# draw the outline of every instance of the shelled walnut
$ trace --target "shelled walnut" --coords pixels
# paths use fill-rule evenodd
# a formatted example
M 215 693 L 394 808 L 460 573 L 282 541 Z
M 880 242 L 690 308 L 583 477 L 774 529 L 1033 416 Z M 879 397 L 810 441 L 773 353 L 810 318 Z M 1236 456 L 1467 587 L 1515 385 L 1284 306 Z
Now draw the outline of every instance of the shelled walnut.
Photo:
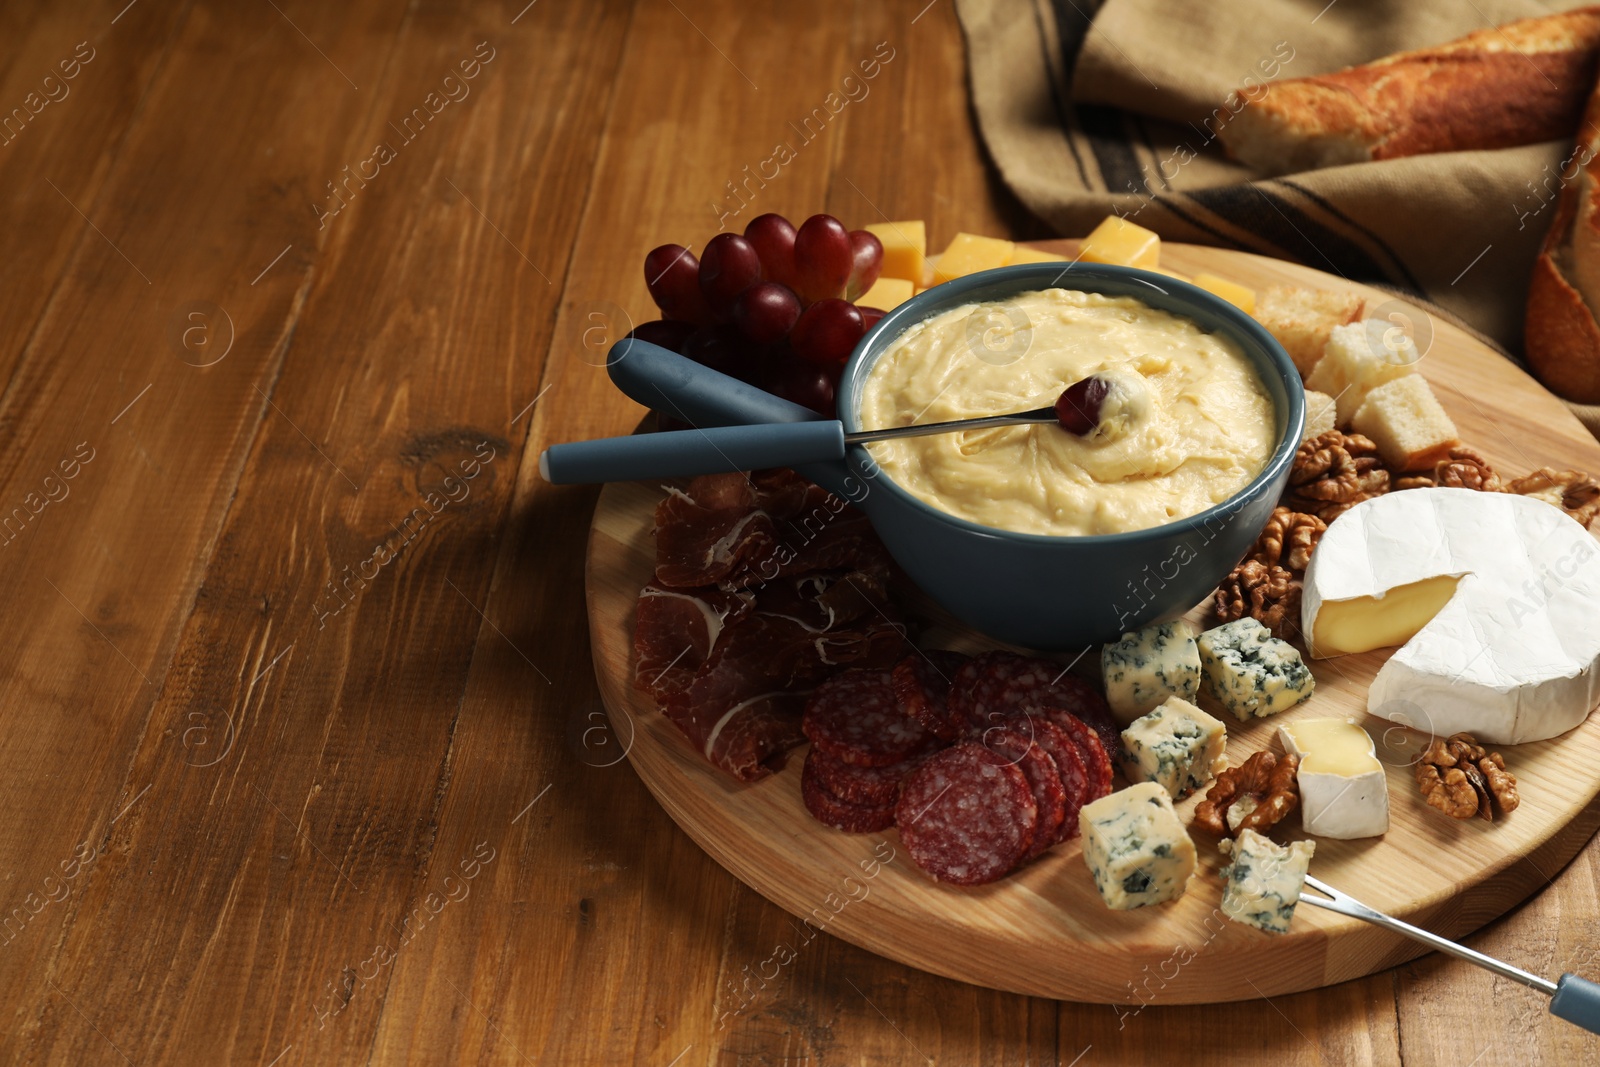
M 1220 837 L 1232 837 L 1243 829 L 1251 829 L 1263 834 L 1296 809 L 1300 800 L 1296 775 L 1300 758 L 1293 754 L 1278 756 L 1267 750 L 1251 755 L 1241 766 L 1220 771 L 1204 799 L 1195 808 L 1194 825 Z
M 1424 487 L 1439 487 L 1462 488 L 1491 492 L 1503 489 L 1501 480 L 1489 461 L 1475 450 L 1465 446 L 1458 446 L 1451 449 L 1447 458 L 1438 461 L 1431 472 L 1401 476 L 1393 487 L 1399 490 Z
M 1247 558 L 1272 566 L 1279 566 L 1291 571 L 1304 571 L 1319 539 L 1328 525 L 1314 514 L 1296 512 L 1288 507 L 1279 505 L 1272 513 Z
M 1332 430 L 1302 442 L 1294 459 L 1284 503 L 1295 511 L 1312 515 L 1328 523 L 1359 502 L 1386 493 L 1390 487 L 1390 473 L 1382 466 L 1374 442 L 1363 435 Z
M 1247 558 L 1230 573 L 1216 589 L 1214 603 L 1217 616 L 1223 622 L 1231 622 L 1248 615 L 1260 621 L 1278 638 L 1289 639 L 1297 634 L 1303 583 L 1284 567 Z
M 1494 821 L 1496 809 L 1503 815 L 1514 811 L 1520 803 L 1515 776 L 1506 769 L 1503 757 L 1497 752 L 1487 752 L 1470 734 L 1458 733 L 1447 739 L 1434 739 L 1423 752 L 1415 770 L 1415 776 L 1425 800 L 1429 805 L 1456 819 L 1467 819 L 1476 815 L 1488 821 Z
M 1587 529 L 1600 511 L 1600 482 L 1586 473 L 1573 470 L 1557 471 L 1546 466 L 1525 476 L 1511 480 L 1503 491 L 1535 497 L 1560 507 Z

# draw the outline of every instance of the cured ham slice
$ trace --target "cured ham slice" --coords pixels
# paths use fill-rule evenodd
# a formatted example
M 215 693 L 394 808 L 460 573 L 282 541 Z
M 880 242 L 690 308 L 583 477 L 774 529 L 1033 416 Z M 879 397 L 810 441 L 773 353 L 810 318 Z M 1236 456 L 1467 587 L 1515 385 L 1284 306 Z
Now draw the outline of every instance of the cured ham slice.
M 664 702 L 681 694 L 707 659 L 724 629 L 748 615 L 755 601 L 752 593 L 729 593 L 714 589 L 673 590 L 650 584 L 641 591 L 636 608 L 634 685 Z

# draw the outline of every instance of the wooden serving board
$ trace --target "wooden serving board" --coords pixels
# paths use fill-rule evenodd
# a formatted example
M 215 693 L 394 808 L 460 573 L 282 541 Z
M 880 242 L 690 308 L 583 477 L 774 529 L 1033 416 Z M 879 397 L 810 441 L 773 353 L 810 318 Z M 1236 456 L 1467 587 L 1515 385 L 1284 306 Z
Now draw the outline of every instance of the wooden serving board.
M 1195 834 L 1202 865 L 1180 901 L 1123 913 L 1106 909 L 1093 886 L 1077 840 L 1058 845 L 1038 861 L 999 883 L 971 890 L 935 884 L 908 862 L 895 831 L 856 836 L 823 827 L 803 810 L 799 786 L 801 751 L 782 772 L 753 785 L 737 784 L 707 763 L 631 683 L 634 599 L 653 569 L 652 515 L 660 487 L 638 483 L 610 485 L 600 494 L 586 562 L 589 623 L 599 687 L 638 774 L 678 825 L 731 872 L 775 903 L 827 932 L 911 966 L 993 988 L 1064 999 L 1129 1005 L 1244 1000 L 1320 987 L 1371 973 L 1421 955 L 1420 944 L 1308 905 L 1298 909 L 1290 933 L 1274 937 L 1224 919 L 1220 912 L 1222 858 L 1207 835 Z M 1347 842 L 1318 839 L 1313 873 L 1379 909 L 1452 937 L 1474 930 L 1544 887 L 1600 825 L 1600 717 L 1559 738 L 1503 750 L 1520 783 L 1522 806 L 1498 823 L 1451 820 L 1423 805 L 1409 768 L 1422 737 L 1365 714 L 1366 689 L 1388 651 L 1311 662 L 1318 686 L 1311 700 L 1280 716 L 1243 726 L 1204 696 L 1201 702 L 1228 724 L 1230 763 L 1272 745 L 1279 721 L 1354 713 L 1371 732 L 1388 767 L 1392 824 L 1383 838 Z M 1600 446 L 1562 404 L 1521 370 L 1463 331 L 1377 290 L 1355 285 L 1375 308 L 1404 310 L 1431 340 L 1420 366 L 1467 441 L 1509 477 L 1543 466 L 1600 471 Z M 1188 274 L 1205 271 L 1258 288 L 1277 283 L 1335 289 L 1351 283 L 1312 269 L 1242 253 L 1170 244 L 1163 249 L 1163 265 Z M 994 644 L 956 625 L 929 604 L 913 604 L 929 624 L 924 645 L 977 650 Z M 1099 667 L 1093 651 L 1075 669 L 1092 675 Z M 1211 622 L 1204 604 L 1189 615 L 1203 627 Z M 1178 805 L 1186 823 L 1199 797 Z M 1070 241 L 1040 246 L 1070 254 Z

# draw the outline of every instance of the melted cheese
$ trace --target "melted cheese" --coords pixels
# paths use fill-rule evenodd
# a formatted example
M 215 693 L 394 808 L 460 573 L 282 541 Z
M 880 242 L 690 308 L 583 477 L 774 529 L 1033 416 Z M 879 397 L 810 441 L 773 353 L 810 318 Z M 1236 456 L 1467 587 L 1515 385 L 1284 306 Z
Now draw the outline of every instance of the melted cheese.
M 879 428 L 1017 412 L 1053 403 L 1067 385 L 1101 371 L 1124 387 L 1111 430 L 1079 438 L 1050 423 L 944 434 L 872 444 L 871 454 L 894 481 L 935 508 L 983 525 L 1020 532 L 1059 535 L 1104 534 L 1144 529 L 1199 513 L 1237 493 L 1260 472 L 1277 441 L 1273 406 L 1253 366 L 1234 342 L 1137 300 L 1055 289 L 1018 295 L 997 305 L 971 305 L 954 309 L 910 328 L 879 357 L 862 389 L 861 426 Z

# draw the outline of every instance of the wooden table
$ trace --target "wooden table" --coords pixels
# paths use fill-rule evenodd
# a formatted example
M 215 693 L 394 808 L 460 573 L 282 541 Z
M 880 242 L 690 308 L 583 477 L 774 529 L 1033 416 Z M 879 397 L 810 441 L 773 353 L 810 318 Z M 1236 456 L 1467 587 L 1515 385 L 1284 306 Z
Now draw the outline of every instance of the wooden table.
M 825 936 L 801 945 L 790 917 L 742 887 L 677 831 L 635 778 L 599 711 L 585 632 L 580 560 L 595 492 L 541 485 L 534 462 L 544 443 L 626 431 L 640 416 L 595 366 L 609 341 L 649 311 L 639 265 L 652 244 L 703 240 L 762 211 L 835 213 L 851 223 L 924 216 L 937 243 L 959 230 L 1043 237 L 987 171 L 967 113 L 960 34 L 948 2 L 749 4 L 740 0 L 468 3 L 54 3 L 16 0 L 0 16 L 0 108 L 18 108 L 0 140 L 4 256 L 0 256 L 0 589 L 8 620 L 0 654 L 0 1054 L 6 1062 L 271 1064 L 396 1063 L 1306 1063 L 1506 1064 L 1594 1062 L 1600 1045 L 1547 1018 L 1536 995 L 1439 958 L 1314 994 L 1220 1007 L 1116 1009 L 1023 999 L 913 972 Z M 1599 971 L 1594 847 L 1531 903 L 1472 940 L 1540 972 Z M 783 140 L 796 150 L 772 178 L 755 177 Z M 844 83 L 877 52 L 876 78 Z

